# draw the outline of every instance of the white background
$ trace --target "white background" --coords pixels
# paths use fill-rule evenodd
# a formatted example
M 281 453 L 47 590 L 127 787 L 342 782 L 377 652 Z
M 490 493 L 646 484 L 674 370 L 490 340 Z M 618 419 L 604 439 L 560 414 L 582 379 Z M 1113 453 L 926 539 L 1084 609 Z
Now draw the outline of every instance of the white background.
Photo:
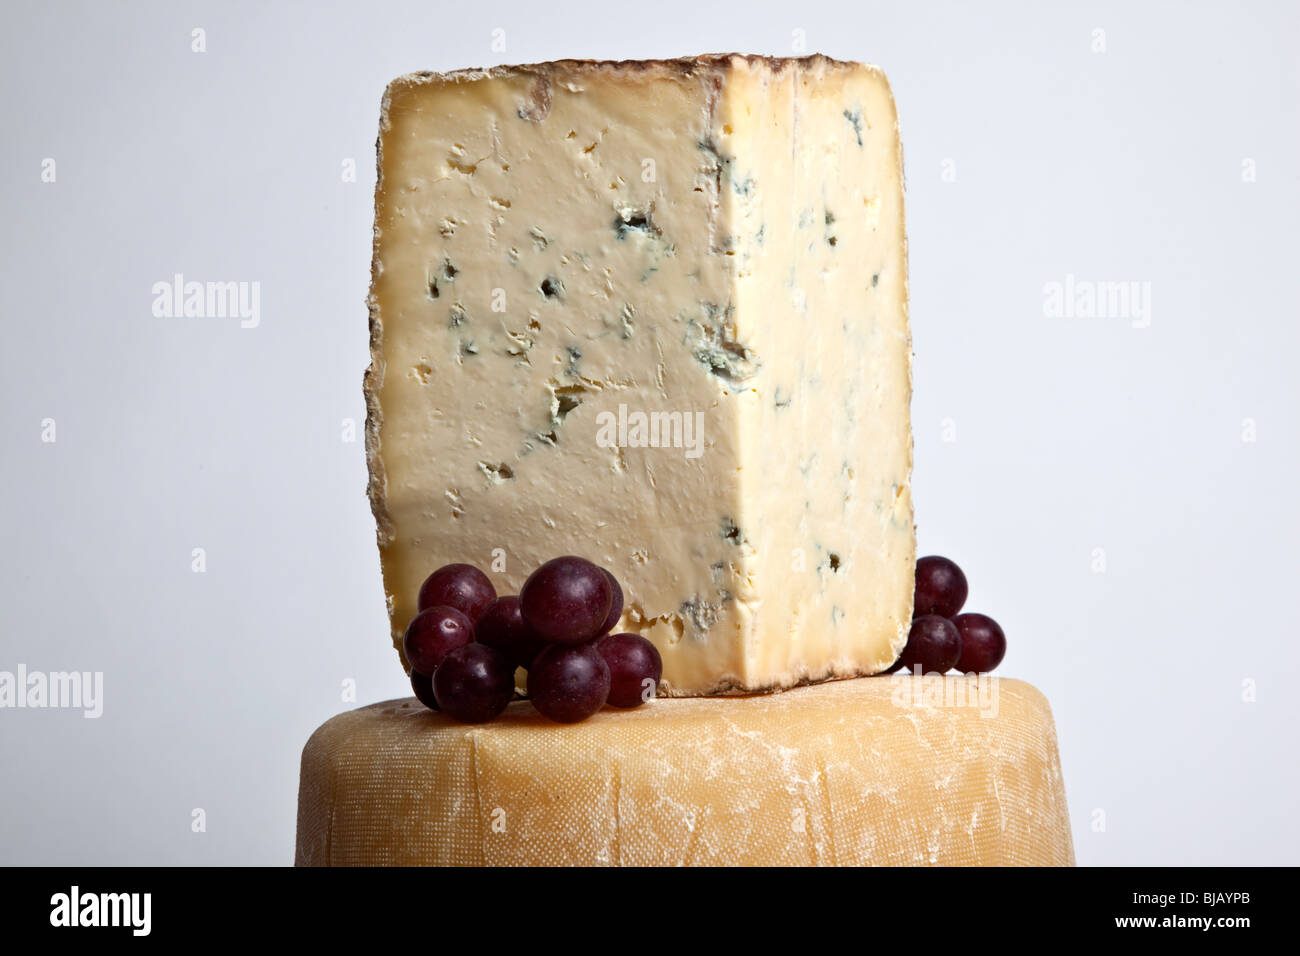
M 805 30 L 807 50 L 882 64 L 896 91 L 905 146 L 915 352 L 915 491 L 921 552 L 949 554 L 968 571 L 972 608 L 998 617 L 1011 641 L 1002 673 L 1035 682 L 1055 708 L 1078 858 L 1084 864 L 1300 864 L 1295 735 L 1300 719 L 1298 630 L 1297 259 L 1300 252 L 1300 16 L 1294 3 L 1112 3 L 431 3 L 10 4 L 0 40 L 0 262 L 0 477 L 0 669 L 104 671 L 105 712 L 97 721 L 69 711 L 0 710 L 0 863 L 290 863 L 300 748 L 316 725 L 343 709 L 342 682 L 355 680 L 359 704 L 410 693 L 388 639 L 361 444 L 341 441 L 343 419 L 361 421 L 375 137 L 381 90 L 400 72 L 572 57 L 652 57 L 722 50 L 790 54 L 795 30 Z M 262 325 L 153 317 L 151 286 L 179 272 L 193 279 L 261 282 Z M 1070 275 L 1082 280 L 1150 282 L 1152 319 L 1047 317 L 1043 286 Z M 205 548 L 207 573 L 192 573 L 192 549 Z M 191 52 L 193 28 L 206 29 L 206 53 Z M 56 182 L 41 182 L 43 159 L 56 160 Z M 207 832 L 191 831 L 193 809 L 205 810 Z M 41 441 L 45 418 L 56 420 L 57 442 Z M 492 29 L 505 29 L 506 52 L 492 51 Z

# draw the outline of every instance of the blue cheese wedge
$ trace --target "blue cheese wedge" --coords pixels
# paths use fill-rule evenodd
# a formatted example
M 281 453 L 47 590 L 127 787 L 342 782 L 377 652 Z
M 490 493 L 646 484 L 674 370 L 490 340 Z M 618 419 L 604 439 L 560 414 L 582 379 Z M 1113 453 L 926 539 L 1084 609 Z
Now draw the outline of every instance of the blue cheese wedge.
M 419 584 L 438 565 L 464 561 L 489 570 L 501 593 L 516 592 L 533 567 L 559 554 L 580 554 L 612 570 L 628 595 L 620 628 L 648 636 L 664 656 L 663 693 L 685 696 L 756 692 L 882 671 L 896 660 L 910 624 L 915 553 L 911 496 L 910 359 L 901 153 L 895 107 L 885 75 L 874 67 L 816 56 L 791 60 L 726 55 L 648 62 L 565 62 L 400 77 L 383 96 L 370 318 L 372 363 L 366 377 L 370 487 L 395 645 L 415 612 Z

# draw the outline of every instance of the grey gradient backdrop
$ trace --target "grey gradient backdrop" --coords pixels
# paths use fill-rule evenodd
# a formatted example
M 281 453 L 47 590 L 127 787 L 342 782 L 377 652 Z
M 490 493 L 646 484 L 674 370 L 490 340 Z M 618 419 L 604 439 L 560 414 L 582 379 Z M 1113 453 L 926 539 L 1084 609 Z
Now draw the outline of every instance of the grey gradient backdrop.
M 568 57 L 625 58 L 730 50 L 790 54 L 794 29 L 806 30 L 807 50 L 882 64 L 897 96 L 905 145 L 915 359 L 915 491 L 921 552 L 953 555 L 972 578 L 971 608 L 995 614 L 1011 637 L 1004 673 L 1033 681 L 1054 705 L 1079 861 L 1086 864 L 1299 863 L 1297 585 L 1297 242 L 1300 219 L 1300 17 L 1291 3 L 646 3 L 425 3 L 7 3 L 0 39 L 0 255 L 0 477 L 0 670 L 103 670 L 106 710 L 98 721 L 67 711 L 0 710 L 0 863 L 286 863 L 291 861 L 299 750 L 316 725 L 343 708 L 342 681 L 355 680 L 359 704 L 408 693 L 388 639 L 361 444 L 341 441 L 341 421 L 361 419 L 375 135 L 381 89 L 400 72 Z M 151 285 L 174 275 L 261 282 L 262 324 L 153 318 Z M 1046 317 L 1043 285 L 1066 278 L 1151 283 L 1152 321 Z M 192 28 L 206 29 L 206 53 L 191 52 Z M 57 182 L 40 181 L 44 158 L 57 160 Z M 195 547 L 206 549 L 207 573 L 190 571 Z M 44 418 L 57 421 L 57 443 L 41 442 Z M 192 809 L 206 811 L 207 832 L 191 832 Z M 505 29 L 506 52 L 491 50 L 493 28 Z

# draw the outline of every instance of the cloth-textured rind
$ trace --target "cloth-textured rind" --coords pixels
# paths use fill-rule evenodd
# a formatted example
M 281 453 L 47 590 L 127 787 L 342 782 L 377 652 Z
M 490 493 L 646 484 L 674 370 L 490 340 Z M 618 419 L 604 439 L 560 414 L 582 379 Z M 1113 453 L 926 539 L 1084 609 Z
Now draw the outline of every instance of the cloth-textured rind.
M 1028 683 L 994 679 L 977 705 L 973 677 L 894 677 L 836 681 L 775 695 L 724 699 L 662 699 L 628 712 L 609 708 L 580 724 L 547 723 L 527 702 L 516 702 L 492 724 L 462 725 L 409 699 L 375 704 L 334 717 L 315 732 L 303 751 L 295 863 L 307 865 L 1074 865 L 1074 856 L 1054 726 L 1046 699 Z M 944 680 L 958 689 L 957 703 L 943 704 Z

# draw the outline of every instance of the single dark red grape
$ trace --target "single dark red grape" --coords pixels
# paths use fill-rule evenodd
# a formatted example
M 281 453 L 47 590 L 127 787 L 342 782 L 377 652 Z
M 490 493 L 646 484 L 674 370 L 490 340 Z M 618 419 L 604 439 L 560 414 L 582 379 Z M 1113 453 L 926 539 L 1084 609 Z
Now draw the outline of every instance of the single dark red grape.
M 968 585 L 965 575 L 955 563 L 941 556 L 926 556 L 917 561 L 915 581 L 914 619 L 932 613 L 949 619 L 959 612 L 968 595 Z
M 967 613 L 956 616 L 952 622 L 961 635 L 961 653 L 956 665 L 957 669 L 964 673 L 986 673 L 994 670 L 1003 660 L 1006 650 L 1006 637 L 1001 627 L 991 617 L 978 613 Z
M 652 643 L 640 635 L 629 633 L 607 634 L 596 640 L 596 646 L 609 668 L 611 676 L 608 703 L 620 707 L 635 707 L 655 697 L 657 685 L 662 675 L 663 667 L 660 653 Z
M 417 606 L 420 611 L 436 606 L 448 606 L 456 608 L 466 615 L 473 623 L 497 596 L 492 583 L 482 571 L 468 564 L 449 564 L 433 572 L 422 584 L 419 592 Z
M 409 676 L 413 691 L 418 700 L 426 707 L 436 711 L 440 709 L 437 703 L 432 686 L 432 678 L 416 671 L 412 670 Z
M 924 615 L 913 620 L 906 646 L 900 658 L 903 667 L 912 672 L 919 663 L 923 673 L 944 673 L 956 664 L 961 654 L 961 637 L 955 625 L 948 619 L 938 615 Z
M 539 712 L 553 721 L 571 723 L 583 720 L 600 710 L 607 700 L 611 681 L 610 670 L 603 657 L 592 642 L 574 646 L 552 644 L 539 654 L 528 673 L 527 687 L 528 697 Z
M 485 610 L 475 625 L 476 641 L 501 651 L 517 667 L 527 668 L 546 645 L 545 641 L 534 632 L 523 619 L 520 599 L 518 595 L 501 596 Z
M 617 580 L 611 572 L 602 568 L 611 586 L 612 594 L 610 609 L 598 633 L 604 634 L 610 632 L 617 624 L 624 608 L 624 594 Z
M 447 606 L 435 606 L 420 612 L 410 621 L 403 638 L 403 651 L 408 663 L 414 671 L 431 676 L 448 652 L 474 641 L 474 628 L 467 616 L 455 608 Z
M 546 641 L 569 645 L 584 643 L 599 634 L 609 612 L 612 600 L 612 589 L 607 575 L 600 567 L 580 557 L 562 556 L 546 562 L 528 577 L 520 593 L 523 617 L 534 631 Z
M 460 721 L 468 723 L 480 723 L 488 721 L 499 715 L 514 696 L 514 666 L 502 653 L 485 645 L 473 643 L 458 648 L 448 653 L 434 674 L 432 683 L 435 696 L 441 710 Z

